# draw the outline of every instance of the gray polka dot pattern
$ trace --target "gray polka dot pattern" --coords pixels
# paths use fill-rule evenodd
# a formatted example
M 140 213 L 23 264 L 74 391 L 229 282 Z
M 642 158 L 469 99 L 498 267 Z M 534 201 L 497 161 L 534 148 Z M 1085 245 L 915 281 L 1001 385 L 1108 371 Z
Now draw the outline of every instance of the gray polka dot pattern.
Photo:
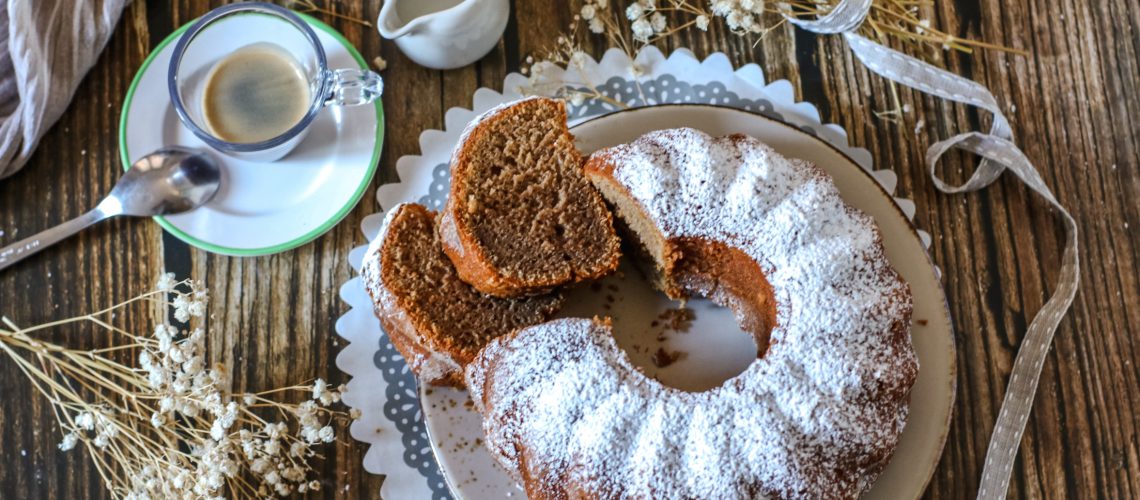
M 612 77 L 597 90 L 613 100 L 625 103 L 630 107 L 639 107 L 666 103 L 671 104 L 689 103 L 698 104 L 709 104 L 737 108 L 758 113 L 777 120 L 783 120 L 783 116 L 776 112 L 772 103 L 762 99 L 755 100 L 742 98 L 727 89 L 723 83 L 713 82 L 706 84 L 691 84 L 679 81 L 672 75 L 667 74 L 641 83 L 619 77 Z M 570 119 L 588 118 L 619 110 L 613 103 L 600 99 L 593 99 L 570 109 Z M 574 90 L 588 92 L 589 89 L 583 87 Z
M 450 492 L 434 457 L 427 435 L 422 413 L 417 394 L 416 380 L 404 359 L 385 336 L 379 340 L 379 348 L 373 358 L 375 365 L 382 371 L 382 375 L 388 384 L 385 391 L 384 415 L 393 422 L 400 433 L 404 449 L 403 460 L 427 479 L 434 499 L 451 499 Z
M 450 176 L 449 165 L 446 163 L 442 163 L 435 166 L 432 173 L 432 181 L 430 185 L 428 194 L 420 197 L 417 202 L 431 210 L 436 211 L 442 210 L 449 189 L 450 181 Z

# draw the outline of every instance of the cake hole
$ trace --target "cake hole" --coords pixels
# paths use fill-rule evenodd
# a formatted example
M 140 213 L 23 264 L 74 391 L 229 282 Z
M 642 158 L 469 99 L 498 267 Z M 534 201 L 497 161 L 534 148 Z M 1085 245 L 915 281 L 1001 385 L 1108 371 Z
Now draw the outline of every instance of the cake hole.
M 559 312 L 558 317 L 611 317 L 616 344 L 625 351 L 633 365 L 649 377 L 660 381 L 663 385 L 690 392 L 702 392 L 719 386 L 741 373 L 758 359 L 755 336 L 741 329 L 732 310 L 699 296 L 682 303 L 670 299 L 654 287 L 646 276 L 631 259 L 623 257 L 617 273 L 597 282 L 575 288 L 568 295 L 565 308 Z
M 662 271 L 655 267 L 653 255 L 664 255 L 666 243 L 658 239 L 659 233 L 636 205 L 608 203 L 614 214 L 614 225 L 622 239 L 623 261 L 618 273 L 606 279 L 617 283 L 621 290 L 614 304 L 606 304 L 596 292 L 593 298 L 570 295 L 562 317 L 611 316 L 616 342 L 643 373 L 667 386 L 691 392 L 702 392 L 721 386 L 750 367 L 767 352 L 776 309 L 771 287 L 759 265 L 740 250 L 721 243 L 698 238 L 674 240 L 670 243 L 680 252 L 670 252 L 668 265 L 675 282 L 666 284 Z M 619 187 L 608 182 L 596 182 L 605 200 L 627 200 Z M 684 328 L 676 330 L 662 322 L 676 313 L 663 314 L 679 308 L 686 319 Z M 683 304 L 669 299 L 660 288 L 671 288 L 674 294 L 691 297 Z

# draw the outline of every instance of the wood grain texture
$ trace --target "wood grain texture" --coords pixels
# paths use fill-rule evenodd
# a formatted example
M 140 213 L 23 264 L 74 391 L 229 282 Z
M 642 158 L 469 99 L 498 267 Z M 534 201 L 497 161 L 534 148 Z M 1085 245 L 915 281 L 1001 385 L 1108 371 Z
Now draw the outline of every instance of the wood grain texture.
M 1082 286 L 1050 352 L 1014 473 L 1011 498 L 1140 498 L 1140 257 L 1140 93 L 1140 8 L 1134 0 L 938 0 L 924 7 L 925 15 L 948 31 L 1026 50 L 1029 58 L 996 53 L 945 57 L 944 67 L 987 85 L 1004 105 L 1019 143 L 1081 227 Z M 925 147 L 943 137 L 989 124 L 987 116 L 898 87 L 897 96 L 911 111 L 895 122 L 873 118 L 873 112 L 893 108 L 892 87 L 854 62 L 843 41 L 782 28 L 755 45 L 715 27 L 707 33 L 688 32 L 660 44 L 663 50 L 686 46 L 701 56 L 724 50 L 735 64 L 759 63 L 770 79 L 789 79 L 800 97 L 818 105 L 825 121 L 843 125 L 854 144 L 871 150 L 878 164 L 899 174 L 899 194 L 917 202 L 917 225 L 933 234 L 932 256 L 943 271 L 958 342 L 958 394 L 948 443 L 927 494 L 929 498 L 965 498 L 976 493 L 985 451 L 1024 327 L 1054 289 L 1063 242 L 1061 221 L 1013 178 L 1004 178 L 982 193 L 948 196 L 935 191 L 922 160 Z M 0 312 L 24 325 L 84 313 L 129 297 L 149 287 L 161 270 L 170 269 L 205 280 L 213 294 L 208 343 L 215 360 L 232 364 L 237 386 L 265 388 L 317 377 L 343 382 L 333 362 L 340 347 L 332 326 L 345 307 L 336 296 L 339 285 L 351 277 L 347 251 L 363 242 L 358 223 L 379 206 L 367 195 L 342 223 L 311 244 L 269 258 L 229 258 L 190 249 L 145 220 L 117 220 L 98 226 L 0 275 Z M 26 170 L 0 183 L 0 242 L 7 242 L 81 214 L 108 191 L 120 173 L 117 142 L 118 117 L 127 87 L 149 50 L 179 26 L 224 2 L 136 0 L 60 122 L 49 132 Z M 524 57 L 552 44 L 574 13 L 564 2 L 516 0 L 504 41 L 477 65 L 444 73 L 417 67 L 368 27 L 317 14 L 355 43 L 367 60 L 385 57 L 387 135 L 375 186 L 395 180 L 395 159 L 418 152 L 421 130 L 441 127 L 447 108 L 467 105 L 479 86 L 497 87 Z M 77 498 L 106 496 L 89 461 L 80 453 L 56 450 L 60 437 L 47 408 L 11 363 L 0 360 L 0 496 L 7 498 Z M 324 497 L 375 498 L 383 479 L 360 469 L 364 446 L 344 439 L 323 463 Z M 381 0 L 321 2 L 342 15 L 375 20 Z M 950 181 L 966 180 L 975 160 L 951 153 L 939 168 Z M 59 340 L 80 346 L 96 346 L 108 339 L 77 330 L 56 332 Z M 604 41 L 596 38 L 587 48 L 600 56 Z

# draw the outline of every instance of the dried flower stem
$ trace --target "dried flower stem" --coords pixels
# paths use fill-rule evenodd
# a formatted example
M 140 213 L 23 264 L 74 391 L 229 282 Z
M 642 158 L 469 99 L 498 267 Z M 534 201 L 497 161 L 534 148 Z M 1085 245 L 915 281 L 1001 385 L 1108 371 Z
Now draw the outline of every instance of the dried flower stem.
M 206 367 L 205 334 L 201 329 L 179 330 L 166 321 L 169 311 L 181 322 L 204 317 L 207 294 L 198 282 L 174 282 L 172 275 L 163 275 L 156 290 L 91 314 L 19 329 L 10 319 L 0 317 L 0 352 L 13 361 L 32 386 L 49 401 L 56 422 L 65 434 L 59 448 L 65 451 L 80 445 L 87 449 L 102 480 L 113 495 L 120 498 L 204 498 L 227 494 L 240 497 L 281 495 L 318 489 L 319 483 L 310 480 L 310 460 L 322 458 L 312 447 L 336 439 L 329 422 L 347 416 L 328 407 L 339 402 L 341 389 L 330 389 L 323 380 L 252 394 L 232 394 L 225 366 Z M 87 324 L 111 333 L 118 343 L 90 350 L 72 349 L 31 336 L 55 328 Z M 114 325 L 107 319 L 132 306 L 149 306 L 157 324 L 152 335 L 136 335 Z M 311 397 L 300 403 L 279 402 L 269 397 Z M 139 367 L 128 366 L 117 360 L 132 357 L 138 360 Z
M 581 0 L 577 5 L 577 13 L 567 35 L 559 37 L 557 44 L 536 60 L 530 56 L 522 72 L 529 77 L 528 87 L 521 89 L 524 93 L 561 97 L 577 105 L 585 100 L 602 99 L 618 107 L 626 106 L 606 96 L 591 83 L 585 82 L 592 91 L 545 77 L 544 65 L 555 64 L 570 66 L 572 61 L 584 59 L 582 44 L 586 31 L 605 38 L 607 44 L 622 50 L 631 60 L 640 48 L 691 29 L 707 31 L 714 20 L 721 22 L 734 35 L 754 38 L 753 47 L 770 33 L 784 26 L 788 16 L 809 19 L 824 15 L 837 5 L 838 0 L 796 0 L 777 2 L 765 0 L 640 0 L 621 2 L 614 0 Z M 932 0 L 874 0 L 871 10 L 859 30 L 861 34 L 884 43 L 895 40 L 945 51 L 954 50 L 970 54 L 975 49 L 995 50 L 1024 55 L 1024 51 L 984 42 L 957 37 L 931 26 L 931 21 L 920 17 L 922 9 L 933 5 Z M 894 109 L 875 113 L 882 118 L 891 119 L 902 114 L 896 89 L 892 83 L 891 90 Z M 940 58 L 940 52 L 932 52 L 931 57 Z
M 366 27 L 374 27 L 373 23 L 367 20 L 362 19 L 338 13 L 329 8 L 317 6 L 312 0 L 285 0 L 284 6 L 307 14 L 316 13 L 343 20 L 359 24 Z

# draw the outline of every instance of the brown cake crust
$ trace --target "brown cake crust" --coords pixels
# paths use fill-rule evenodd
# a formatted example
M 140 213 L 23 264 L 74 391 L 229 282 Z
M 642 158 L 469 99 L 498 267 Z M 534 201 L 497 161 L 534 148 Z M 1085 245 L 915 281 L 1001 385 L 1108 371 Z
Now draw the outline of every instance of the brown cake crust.
M 362 272 L 362 280 L 373 301 L 374 311 L 395 347 L 406 359 L 410 367 L 425 383 L 463 388 L 463 369 L 483 346 L 493 338 L 518 328 L 539 323 L 552 315 L 562 303 L 562 297 L 558 294 L 512 299 L 497 298 L 484 295 L 460 280 L 450 262 L 443 254 L 434 225 L 435 214 L 419 204 L 405 204 L 393 208 L 365 257 Z
M 613 228 L 612 217 L 599 194 L 581 174 L 582 158 L 567 127 L 565 106 L 561 101 L 543 98 L 529 98 L 488 111 L 468 125 L 452 158 L 450 192 L 440 220 L 439 229 L 444 250 L 463 280 L 484 293 L 504 298 L 546 293 L 558 286 L 601 277 L 616 270 L 620 256 L 620 243 Z

